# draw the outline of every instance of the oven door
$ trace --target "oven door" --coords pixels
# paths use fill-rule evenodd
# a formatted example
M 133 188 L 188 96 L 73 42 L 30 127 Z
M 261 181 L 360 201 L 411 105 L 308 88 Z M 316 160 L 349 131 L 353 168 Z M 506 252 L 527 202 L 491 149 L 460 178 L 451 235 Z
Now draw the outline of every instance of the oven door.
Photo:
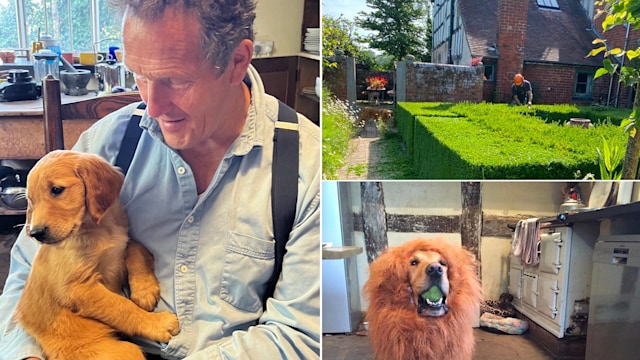
M 538 278 L 538 292 L 537 307 L 538 311 L 557 323 L 558 305 L 558 295 L 560 290 L 558 287 L 558 283 L 557 279 L 552 279 L 540 276 Z
M 538 276 L 539 275 L 525 272 L 522 277 L 522 301 L 527 304 L 535 308 L 537 303 L 537 299 L 538 291 L 537 284 Z
M 553 232 L 555 233 L 541 235 L 540 250 L 540 256 L 539 269 L 540 271 L 552 274 L 558 274 L 561 267 L 561 263 L 560 259 L 561 255 L 562 238 L 560 232 Z

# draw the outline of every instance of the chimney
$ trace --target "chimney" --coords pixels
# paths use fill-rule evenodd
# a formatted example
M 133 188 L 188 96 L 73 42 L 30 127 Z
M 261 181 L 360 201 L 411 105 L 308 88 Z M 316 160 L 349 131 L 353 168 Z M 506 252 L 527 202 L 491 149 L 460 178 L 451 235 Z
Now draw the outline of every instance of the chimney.
M 497 43 L 499 55 L 496 72 L 496 88 L 498 101 L 503 102 L 509 102 L 511 97 L 511 85 L 513 82 L 513 78 L 516 73 L 522 73 L 524 56 L 524 49 L 526 36 L 529 0 L 498 0 L 498 15 Z

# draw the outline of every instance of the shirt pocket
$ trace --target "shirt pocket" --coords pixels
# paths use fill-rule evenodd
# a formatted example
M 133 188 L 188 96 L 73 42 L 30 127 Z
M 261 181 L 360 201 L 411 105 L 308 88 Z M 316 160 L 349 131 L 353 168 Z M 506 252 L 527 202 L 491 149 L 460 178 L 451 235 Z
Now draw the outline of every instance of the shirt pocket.
M 247 311 L 255 312 L 262 308 L 262 299 L 266 290 L 266 285 L 273 271 L 275 253 L 274 242 L 259 239 L 245 235 L 232 232 L 226 245 L 220 295 L 221 299 L 237 308 Z

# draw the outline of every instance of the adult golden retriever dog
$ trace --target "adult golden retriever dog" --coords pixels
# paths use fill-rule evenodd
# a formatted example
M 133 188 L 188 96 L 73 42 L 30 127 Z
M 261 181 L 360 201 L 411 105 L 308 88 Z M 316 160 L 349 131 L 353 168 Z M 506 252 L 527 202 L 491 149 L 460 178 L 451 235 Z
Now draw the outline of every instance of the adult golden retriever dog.
M 471 254 L 458 246 L 452 245 L 442 240 L 415 239 L 383 252 L 370 266 L 370 274 L 363 290 L 369 302 L 367 317 L 369 324 L 369 335 L 376 359 L 428 359 L 467 360 L 471 359 L 475 344 L 472 327 L 474 320 L 478 315 L 478 309 L 481 298 L 481 289 Z
M 54 151 L 42 158 L 30 172 L 27 182 L 28 209 L 25 228 L 26 234 L 38 241 L 41 245 L 33 260 L 32 269 L 17 307 L 16 318 L 24 328 L 42 347 L 47 357 L 52 360 L 81 359 L 144 359 L 143 353 L 136 345 L 119 339 L 118 334 L 135 335 L 162 342 L 168 342 L 179 330 L 178 318 L 169 312 L 157 313 L 151 312 L 159 299 L 159 285 L 153 273 L 153 257 L 140 243 L 129 241 L 127 217 L 118 199 L 123 180 L 122 173 L 98 156 L 68 151 Z M 131 300 L 121 295 L 128 276 Z
M 391 120 L 393 113 L 391 110 L 382 108 L 366 107 L 359 113 L 358 124 L 363 127 L 367 120 L 372 119 L 377 122 L 381 121 L 385 123 L 387 126 L 391 126 Z

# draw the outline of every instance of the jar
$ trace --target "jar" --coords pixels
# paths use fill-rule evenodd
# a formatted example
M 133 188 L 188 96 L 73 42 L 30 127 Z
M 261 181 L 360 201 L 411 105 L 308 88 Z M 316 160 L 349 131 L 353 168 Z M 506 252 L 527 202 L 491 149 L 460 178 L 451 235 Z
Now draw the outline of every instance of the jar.
M 115 60 L 107 60 L 107 61 L 99 63 L 95 66 L 95 70 L 98 81 L 98 85 L 100 93 L 111 93 L 116 88 L 125 86 L 125 69 L 123 64 L 119 63 L 115 63 Z
M 52 51 L 47 49 L 37 51 L 33 56 L 34 58 L 34 79 L 37 83 L 41 83 L 43 78 L 45 78 L 48 74 L 52 74 L 56 79 L 60 79 L 59 72 L 59 59 L 58 54 Z

